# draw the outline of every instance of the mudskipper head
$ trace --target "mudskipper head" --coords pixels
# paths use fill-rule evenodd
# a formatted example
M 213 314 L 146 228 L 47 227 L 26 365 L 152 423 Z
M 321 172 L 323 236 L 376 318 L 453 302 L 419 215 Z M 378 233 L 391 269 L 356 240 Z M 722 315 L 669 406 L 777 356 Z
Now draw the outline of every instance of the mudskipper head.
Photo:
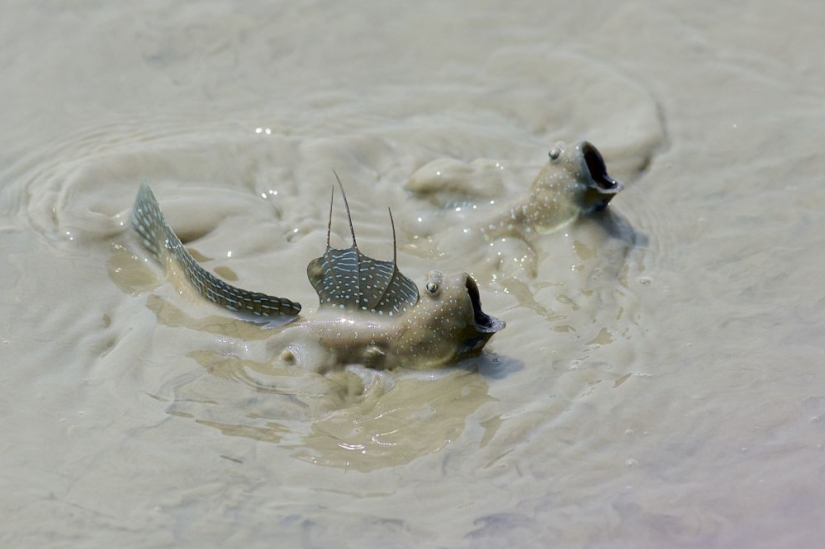
M 489 315 L 482 310 L 478 288 L 472 277 L 465 273 L 448 277 L 437 271 L 432 271 L 427 275 L 418 304 L 404 316 L 404 328 L 401 334 L 400 349 L 413 358 L 415 368 L 433 368 L 478 354 L 493 335 L 505 327 L 505 322 Z
M 623 189 L 623 184 L 608 174 L 605 163 L 600 152 L 589 142 L 583 141 L 570 148 L 562 142 L 557 143 L 549 152 L 549 162 L 534 181 L 532 191 L 535 196 L 549 191 L 557 195 L 562 186 L 575 206 L 583 215 L 604 209 L 615 195 Z

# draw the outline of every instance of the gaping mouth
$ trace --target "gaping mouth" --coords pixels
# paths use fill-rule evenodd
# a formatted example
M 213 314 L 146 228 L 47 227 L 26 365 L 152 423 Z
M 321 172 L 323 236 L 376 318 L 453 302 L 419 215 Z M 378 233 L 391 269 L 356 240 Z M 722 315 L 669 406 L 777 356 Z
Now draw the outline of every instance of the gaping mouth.
M 605 194 L 615 194 L 623 189 L 623 184 L 617 180 L 608 175 L 605 163 L 600 153 L 594 146 L 587 142 L 584 142 L 581 148 L 585 164 L 591 176 L 597 190 Z
M 484 313 L 481 307 L 479 291 L 475 282 L 469 275 L 466 279 L 466 287 L 472 304 L 474 317 L 475 327 L 478 332 L 491 335 L 499 331 L 505 327 L 505 322 L 501 320 Z

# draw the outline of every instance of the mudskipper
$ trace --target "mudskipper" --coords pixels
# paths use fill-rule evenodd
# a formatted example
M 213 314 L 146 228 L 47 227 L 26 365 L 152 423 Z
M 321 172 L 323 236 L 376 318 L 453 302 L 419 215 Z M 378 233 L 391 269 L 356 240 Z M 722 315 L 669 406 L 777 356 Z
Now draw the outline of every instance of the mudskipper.
M 428 273 L 422 292 L 397 268 L 395 230 L 390 211 L 394 252 L 392 261 L 381 261 L 368 257 L 358 249 L 347 199 L 339 180 L 339 186 L 346 207 L 353 245 L 346 249 L 334 249 L 329 243 L 333 206 L 331 198 L 326 250 L 322 256 L 310 262 L 307 269 L 308 278 L 318 294 L 320 302 L 317 312 L 303 315 L 301 305 L 288 299 L 240 289 L 224 282 L 198 264 L 166 221 L 151 189 L 144 183 L 139 190 L 132 212 L 132 223 L 146 249 L 167 269 L 179 273 L 201 296 L 249 321 L 266 325 L 273 333 L 266 344 L 277 361 L 298 364 L 322 372 L 352 364 L 359 364 L 378 369 L 405 367 L 419 369 L 438 368 L 478 354 L 493 335 L 505 327 L 504 322 L 483 312 L 476 282 L 466 273 L 448 276 L 434 270 Z
M 542 247 L 544 236 L 583 218 L 605 209 L 609 203 L 624 187 L 623 183 L 609 175 L 603 157 L 596 147 L 585 140 L 571 146 L 559 141 L 549 152 L 549 160 L 535 178 L 528 192 L 502 204 L 483 206 L 490 196 L 480 199 L 495 185 L 485 174 L 466 164 L 437 161 L 420 169 L 408 179 L 405 188 L 414 196 L 442 206 L 441 224 L 435 223 L 436 231 L 429 231 L 418 224 L 415 244 L 411 247 L 431 256 L 444 257 L 458 257 L 474 266 L 484 264 L 498 272 L 512 266 L 525 270 L 531 278 L 536 276 L 538 252 Z M 521 241 L 525 246 L 507 244 L 502 248 L 492 247 L 508 240 Z M 444 223 L 456 228 L 452 230 L 440 230 Z
M 503 211 L 480 225 L 479 229 L 487 241 L 503 236 L 514 235 L 524 238 L 533 231 L 539 234 L 549 234 L 582 216 L 603 210 L 615 195 L 624 188 L 622 182 L 609 175 L 601 153 L 589 142 L 583 141 L 570 148 L 562 142 L 557 143 L 549 152 L 549 161 L 533 181 L 529 195 L 503 207 Z
M 613 197 L 624 188 L 622 182 L 609 175 L 601 153 L 590 142 L 582 141 L 571 147 L 560 141 L 549 151 L 549 160 L 534 179 L 529 192 L 508 203 L 488 209 L 479 208 L 476 216 L 468 217 L 465 233 L 478 233 L 486 242 L 507 236 L 514 236 L 527 240 L 536 234 L 543 235 L 559 229 L 579 218 L 604 209 Z M 484 202 L 504 192 L 503 187 L 482 170 L 457 160 L 439 159 L 424 166 L 411 175 L 404 188 L 413 195 L 448 210 L 468 211 L 467 204 Z M 500 165 L 496 162 L 496 173 Z

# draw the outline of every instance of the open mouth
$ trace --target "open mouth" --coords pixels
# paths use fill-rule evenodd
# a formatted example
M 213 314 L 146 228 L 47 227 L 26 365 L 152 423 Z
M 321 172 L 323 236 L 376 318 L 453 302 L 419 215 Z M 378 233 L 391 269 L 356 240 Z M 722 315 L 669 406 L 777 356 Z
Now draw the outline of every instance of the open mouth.
M 582 146 L 582 152 L 585 164 L 598 190 L 603 193 L 608 194 L 613 194 L 617 193 L 623 189 L 623 184 L 617 180 L 608 175 L 605 163 L 600 153 L 594 146 L 586 142 Z
M 505 322 L 501 320 L 486 314 L 482 311 L 479 292 L 476 284 L 472 277 L 467 276 L 466 283 L 466 287 L 472 304 L 474 317 L 475 327 L 479 333 L 487 333 L 492 334 L 497 332 L 505 327 Z

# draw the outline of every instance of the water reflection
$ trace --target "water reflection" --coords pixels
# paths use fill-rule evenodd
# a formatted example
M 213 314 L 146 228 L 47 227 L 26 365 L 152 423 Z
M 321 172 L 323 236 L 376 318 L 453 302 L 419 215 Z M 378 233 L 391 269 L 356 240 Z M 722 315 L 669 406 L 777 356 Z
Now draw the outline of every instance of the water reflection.
M 629 247 L 640 248 L 644 248 L 648 246 L 649 242 L 647 235 L 639 231 L 632 226 L 625 216 L 613 209 L 609 208 L 593 214 L 591 218 L 593 222 L 603 229 L 611 238 L 619 240 L 623 242 Z
M 452 441 L 460 437 L 465 428 L 467 417 L 492 398 L 488 394 L 489 384 L 483 377 L 472 371 L 456 369 L 438 379 L 399 379 L 393 388 L 385 393 L 377 391 L 368 392 L 367 397 L 357 404 L 331 413 L 313 422 L 310 434 L 304 438 L 301 444 L 294 446 L 294 456 L 313 463 L 365 471 L 407 463 L 421 456 L 437 452 Z
M 492 399 L 488 394 L 489 381 L 472 368 L 457 368 L 436 374 L 418 375 L 405 372 L 376 372 L 355 367 L 325 375 L 296 369 L 282 368 L 207 351 L 197 351 L 189 354 L 209 375 L 183 376 L 172 390 L 175 396 L 169 407 L 170 414 L 194 419 L 197 423 L 220 430 L 224 434 L 280 445 L 298 459 L 320 465 L 366 471 L 408 463 L 418 458 L 438 451 L 462 435 L 469 416 Z

